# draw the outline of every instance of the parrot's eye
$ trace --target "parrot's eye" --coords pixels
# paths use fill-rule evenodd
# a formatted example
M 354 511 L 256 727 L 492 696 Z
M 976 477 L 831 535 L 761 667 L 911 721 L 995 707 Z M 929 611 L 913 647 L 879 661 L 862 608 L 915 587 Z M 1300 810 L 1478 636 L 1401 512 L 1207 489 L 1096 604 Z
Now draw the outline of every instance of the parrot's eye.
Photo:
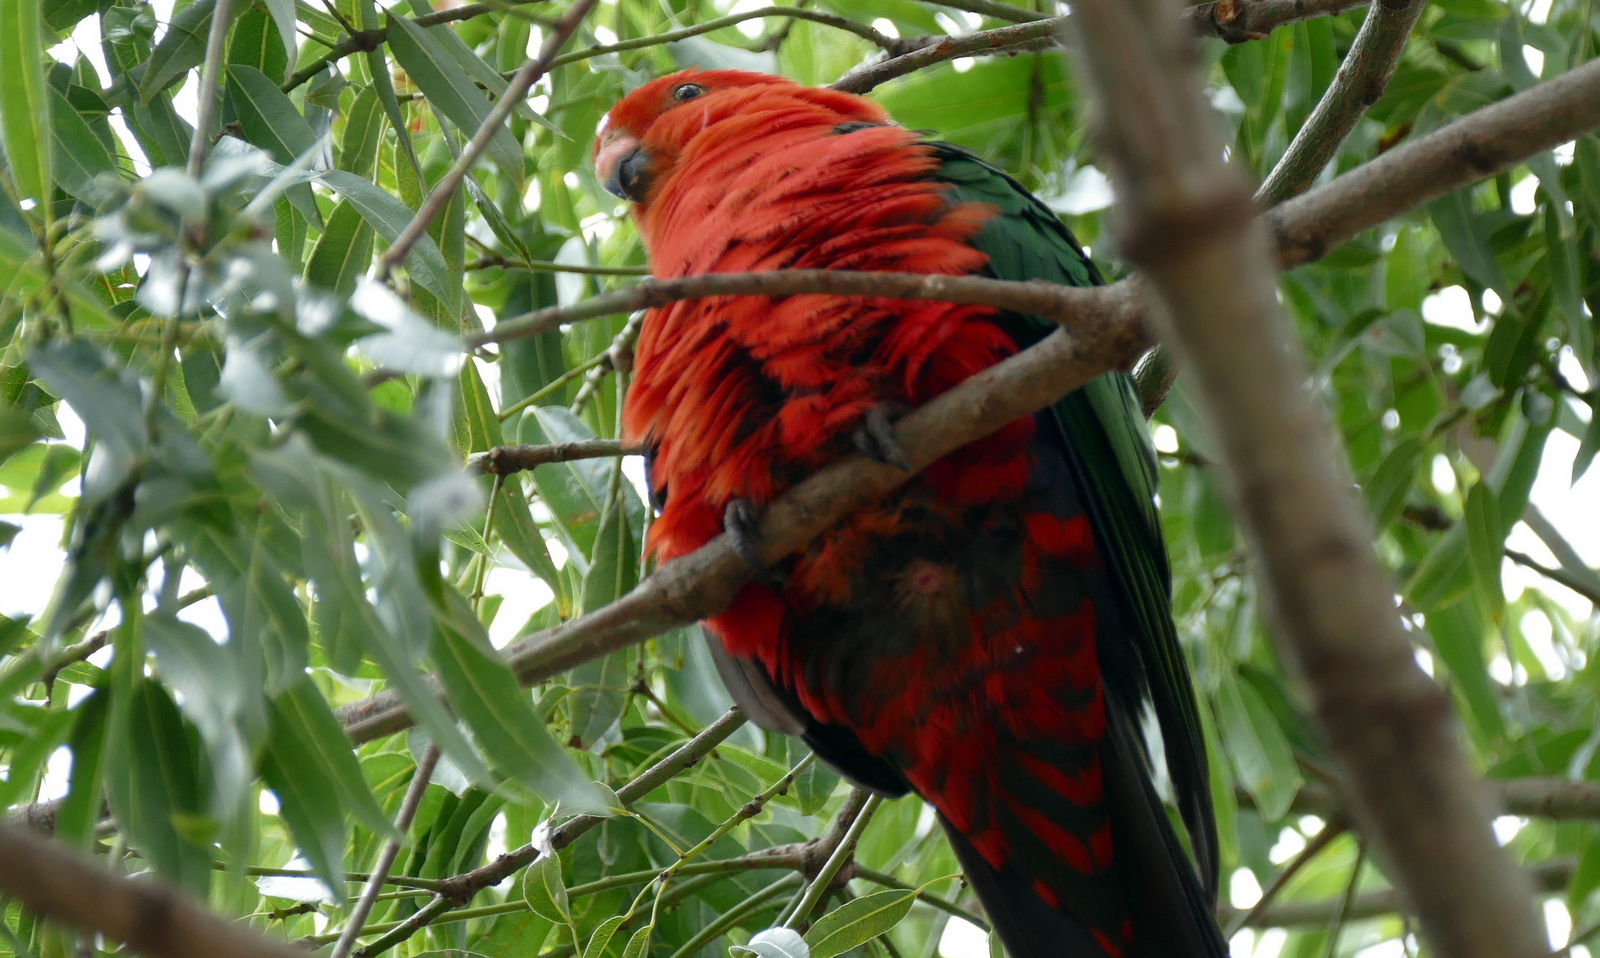
M 682 102 L 696 98 L 704 94 L 706 90 L 703 86 L 692 83 L 685 83 L 676 87 L 670 92 L 674 101 Z

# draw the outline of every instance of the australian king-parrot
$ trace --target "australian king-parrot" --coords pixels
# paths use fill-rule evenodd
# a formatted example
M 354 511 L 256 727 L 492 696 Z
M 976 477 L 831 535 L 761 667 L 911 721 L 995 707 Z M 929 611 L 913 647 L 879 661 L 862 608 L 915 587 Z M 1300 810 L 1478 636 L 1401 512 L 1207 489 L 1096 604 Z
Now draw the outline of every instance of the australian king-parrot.
M 1128 376 L 1114 372 L 932 465 L 894 493 L 848 517 L 740 592 L 733 606 L 707 623 L 719 669 L 732 695 L 762 727 L 799 736 L 850 780 L 889 797 L 915 792 L 935 808 L 966 874 L 1012 958 L 1222 958 L 1228 951 L 1214 921 L 1218 847 L 1201 725 L 1170 611 L 1168 567 L 1155 502 L 1156 468 L 1138 397 Z M 655 277 L 802 267 L 982 276 L 1083 286 L 1103 281 L 1081 247 L 1050 209 L 1012 178 L 966 151 L 901 127 L 869 99 L 757 73 L 716 70 L 682 72 L 641 85 L 612 109 L 594 145 L 596 175 L 631 207 Z M 1055 327 L 1040 317 L 943 302 L 799 295 L 688 300 L 650 311 L 644 322 L 623 414 L 625 441 L 645 446 L 655 518 L 648 545 L 662 561 L 693 551 L 728 529 L 748 543 L 754 511 L 826 463 L 859 450 L 895 462 L 890 419 L 1038 340 Z M 1153 770 L 1162 756 L 1188 840 L 1187 851 L 1158 796 Z

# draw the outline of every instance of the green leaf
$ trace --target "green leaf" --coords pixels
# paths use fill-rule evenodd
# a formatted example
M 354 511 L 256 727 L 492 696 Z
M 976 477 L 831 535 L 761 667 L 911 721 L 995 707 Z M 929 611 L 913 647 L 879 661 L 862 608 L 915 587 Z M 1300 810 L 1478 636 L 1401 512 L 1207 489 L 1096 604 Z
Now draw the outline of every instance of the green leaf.
M 1593 372 L 1594 342 L 1591 318 L 1585 314 L 1582 293 L 1582 283 L 1575 229 L 1570 216 L 1566 212 L 1564 199 L 1557 197 L 1551 202 L 1548 197 L 1544 209 L 1545 252 L 1552 288 L 1556 295 L 1556 301 L 1566 320 L 1569 344 L 1585 369 Z M 1559 177 L 1552 177 L 1552 181 L 1559 183 Z
M 543 917 L 528 911 L 520 911 L 499 916 L 488 932 L 471 943 L 472 950 L 489 958 L 522 958 L 527 955 L 538 954 L 554 923 Z
M 840 774 L 824 762 L 818 761 L 813 763 L 795 777 L 796 794 L 801 814 L 812 815 L 818 813 L 826 804 L 841 779 Z
M 139 87 L 141 102 L 148 107 L 157 95 L 182 74 L 202 63 L 216 0 L 197 0 L 174 15 L 166 33 L 151 54 Z
M 295 0 L 262 0 L 272 17 L 284 48 L 287 63 L 296 63 L 298 59 L 296 43 L 297 36 Z
M 1591 824 L 1584 838 L 1577 868 L 1567 891 L 1567 901 L 1570 909 L 1577 913 L 1582 913 L 1589 898 L 1596 889 L 1600 889 L 1600 835 Z
M 0 131 L 3 135 L 6 160 L 20 199 L 34 201 L 37 215 L 48 217 L 47 208 L 51 195 L 51 138 L 44 133 L 51 125 L 51 102 L 43 70 L 45 57 L 39 0 L 0 0 Z
M 373 177 L 377 166 L 378 149 L 382 139 L 384 119 L 377 89 L 370 85 L 358 94 L 346 117 L 337 163 L 337 168 L 368 180 Z
M 504 443 L 498 417 L 476 363 L 469 361 L 464 364 L 458 379 L 458 392 L 456 446 L 464 452 L 472 453 L 483 452 Z
M 355 174 L 340 170 L 323 173 L 319 179 L 356 208 L 369 225 L 387 242 L 393 243 L 415 215 L 414 211 L 392 195 Z M 436 243 L 425 235 L 420 237 L 406 259 L 405 265 L 413 281 L 441 299 L 449 299 L 450 271 Z
M 4 782 L 0 782 L 0 807 L 9 808 L 20 801 L 32 798 L 41 771 L 53 752 L 66 738 L 72 726 L 72 712 L 33 707 L 26 710 L 31 727 L 19 745 L 9 750 L 9 765 Z
M 203 898 L 210 884 L 212 860 L 210 849 L 190 839 L 195 834 L 188 824 L 203 819 L 201 768 L 176 706 L 157 683 L 144 679 L 131 686 L 126 725 L 112 725 L 106 776 L 109 796 L 116 820 L 132 846 L 167 880 Z
M 626 921 L 628 916 L 624 914 L 611 917 L 607 919 L 598 926 L 592 934 L 582 953 L 582 958 L 603 958 L 606 949 L 618 928 Z
M 1492 252 L 1482 219 L 1472 211 L 1472 187 L 1454 191 L 1428 205 L 1427 209 L 1442 240 L 1464 273 L 1480 284 L 1495 290 L 1507 304 L 1513 301 L 1513 291 Z
M 1383 459 L 1362 490 L 1378 529 L 1385 529 L 1397 519 L 1415 482 L 1420 458 L 1425 446 L 1422 438 L 1410 437 L 1396 444 Z
M 359 210 L 350 201 L 340 201 L 328 217 L 325 226 L 314 247 L 305 269 L 305 279 L 346 298 L 353 292 L 359 279 L 365 274 L 372 256 L 373 230 Z
M 266 731 L 266 716 L 258 681 L 248 677 L 238 661 L 245 639 L 223 647 L 202 629 L 159 610 L 144 619 L 144 639 L 155 656 L 158 675 L 181 697 L 180 709 L 199 730 L 207 748 L 219 809 L 235 809 L 254 779 L 254 752 Z
M 275 83 L 253 67 L 231 63 L 227 69 L 227 96 L 247 141 L 263 149 L 278 163 L 287 166 L 306 154 L 318 149 L 318 138 L 305 119 Z M 284 196 L 319 230 L 322 225 L 321 215 L 308 183 L 297 183 L 288 187 Z
M 1569 484 L 1576 485 L 1592 464 L 1597 452 L 1600 452 L 1600 402 L 1591 405 L 1591 420 L 1573 462 Z
M 418 26 L 406 17 L 390 15 L 387 36 L 392 53 L 411 79 L 430 101 L 467 137 L 473 136 L 488 118 L 493 106 L 461 66 L 426 29 Z M 525 176 L 525 162 L 521 148 L 503 125 L 496 130 L 490 141 L 487 154 L 519 187 Z
M 653 923 L 636 931 L 630 938 L 624 948 L 621 958 L 642 958 L 646 954 L 654 927 Z
M 35 375 L 56 395 L 67 401 L 84 421 L 92 435 L 118 463 L 130 465 L 147 454 L 148 442 L 138 384 L 131 373 L 124 372 L 98 347 L 85 340 L 38 347 L 29 352 L 29 365 Z
M 1252 686 L 1229 673 L 1220 684 L 1217 695 L 1217 718 L 1225 746 L 1232 760 L 1240 784 L 1255 798 L 1263 819 L 1268 822 L 1278 822 L 1286 814 L 1302 780 L 1287 739 L 1270 709 Z
M 918 892 L 911 890 L 890 890 L 864 896 L 848 902 L 819 919 L 804 937 L 810 948 L 810 958 L 833 958 L 889 931 L 908 914 Z
M 267 695 L 275 695 L 301 679 L 308 664 L 310 637 L 306 616 L 293 590 L 288 585 L 277 561 L 260 537 L 229 535 L 210 526 L 196 525 L 182 537 L 195 563 L 210 584 L 227 618 L 230 635 L 252 635 L 261 650 L 264 672 L 262 679 Z
M 0 464 L 15 453 L 27 447 L 42 437 L 29 415 L 17 409 L 0 408 Z
M 335 899 L 342 902 L 344 898 L 343 854 L 346 832 L 342 808 L 332 784 L 320 774 L 320 768 L 305 761 L 274 729 L 261 762 L 261 776 L 279 799 L 279 815 L 293 837 L 296 845 Z
M 397 836 L 390 818 L 383 812 L 366 781 L 347 735 L 326 700 L 308 676 L 302 678 L 271 702 L 273 735 L 281 740 L 287 753 L 301 756 L 301 761 L 313 767 L 331 785 L 343 807 L 376 834 L 391 838 Z
M 287 76 L 290 59 L 285 56 L 279 30 L 269 13 L 260 7 L 252 5 L 242 14 L 232 30 L 228 42 L 227 63 L 253 67 L 277 83 Z
M 1480 592 L 1488 602 L 1492 617 L 1497 624 L 1503 621 L 1505 609 L 1501 573 L 1504 551 L 1505 530 L 1502 525 L 1497 498 L 1484 481 L 1479 481 L 1472 486 L 1465 499 L 1463 521 L 1465 526 L 1469 558 Z
M 110 694 L 104 687 L 95 690 L 73 710 L 74 722 L 68 742 L 72 755 L 72 766 L 68 782 L 68 793 L 57 812 L 54 837 L 70 847 L 86 852 L 92 844 L 101 813 L 105 786 L 103 780 L 107 759 L 107 744 Z
M 559 860 L 556 856 L 541 854 L 540 858 L 527 869 L 523 883 L 523 896 L 534 913 L 554 923 L 570 923 L 570 907 Z
M 480 746 L 492 760 L 548 802 L 560 801 L 565 809 L 604 812 L 604 802 L 574 761 L 554 742 L 541 718 L 533 711 L 528 694 L 520 688 L 512 672 L 491 647 L 481 625 L 458 595 L 449 591 L 442 600 L 445 607 L 440 614 L 433 657 L 451 702 L 473 730 Z
M 1478 615 L 1475 604 L 1469 601 L 1457 601 L 1444 607 L 1424 607 L 1428 631 L 1433 639 L 1433 646 L 1448 669 L 1455 689 L 1467 702 L 1465 713 L 1471 721 L 1469 726 L 1480 742 L 1490 742 L 1500 738 L 1506 733 L 1496 688 L 1487 671 L 1485 644 L 1490 632 Z

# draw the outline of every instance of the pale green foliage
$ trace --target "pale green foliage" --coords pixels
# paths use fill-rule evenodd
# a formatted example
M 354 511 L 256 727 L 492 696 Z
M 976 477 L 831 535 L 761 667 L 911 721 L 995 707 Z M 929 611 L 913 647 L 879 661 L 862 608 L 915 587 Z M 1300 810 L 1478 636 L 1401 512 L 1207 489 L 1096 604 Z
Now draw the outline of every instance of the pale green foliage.
M 617 789 L 729 706 L 694 629 L 676 631 L 523 692 L 490 646 L 609 603 L 640 579 L 647 507 L 614 459 L 548 465 L 497 483 L 461 472 L 463 457 L 498 445 L 615 437 L 626 377 L 600 361 L 628 319 L 619 315 L 493 346 L 461 364 L 460 342 L 484 325 L 616 286 L 645 264 L 636 233 L 586 165 L 597 121 L 640 80 L 689 64 L 754 67 L 826 84 L 876 51 L 861 37 L 816 22 L 756 21 L 673 44 L 571 60 L 535 88 L 387 289 L 365 278 L 559 10 L 522 4 L 431 27 L 402 19 L 430 12 L 415 1 L 381 12 L 371 2 L 235 4 L 220 90 L 223 133 L 198 180 L 182 174 L 192 131 L 175 93 L 198 75 L 215 0 L 179 4 L 168 23 L 132 0 L 0 0 L 0 265 L 0 512 L 65 516 L 67 562 L 54 596 L 6 597 L 28 617 L 0 621 L 0 808 L 64 790 L 56 836 L 184 886 L 275 936 L 332 938 L 349 911 L 285 868 L 334 882 L 371 867 L 427 740 L 445 751 L 395 873 L 445 879 L 528 841 L 538 823 L 585 807 L 612 816 L 561 853 L 399 946 L 410 953 L 456 948 L 484 955 L 715 956 L 772 924 L 805 886 L 791 871 L 684 871 L 664 895 L 650 880 L 803 758 L 798 742 L 748 729 L 622 815 L 598 781 Z M 1477 765 L 1492 777 L 1595 777 L 1597 625 L 1583 602 L 1543 578 L 1505 598 L 1502 555 L 1535 481 L 1565 483 L 1587 468 L 1600 444 L 1594 320 L 1600 301 L 1600 140 L 1590 137 L 1369 233 L 1280 281 L 1373 512 L 1419 646 L 1454 697 Z M 1269 886 L 1304 823 L 1295 803 L 1328 760 L 1269 642 L 1247 558 L 1208 463 L 1209 445 L 1180 386 L 1156 418 L 1178 623 L 1194 665 L 1212 758 L 1227 877 L 1241 867 Z M 902 121 L 980 151 L 1057 205 L 1109 274 L 1117 273 L 1070 60 L 1056 53 L 938 64 L 872 94 Z M 1340 151 L 1333 173 L 1536 81 L 1523 51 L 1541 53 L 1545 79 L 1595 53 L 1593 0 L 1534 2 L 1532 12 L 1490 0 L 1433 3 L 1388 89 Z M 898 881 L 893 892 L 856 878 L 847 903 L 808 935 L 812 952 L 932 957 L 947 916 L 928 896 L 970 905 L 953 857 L 918 801 L 886 802 L 864 833 L 857 861 Z M 1203 46 L 1236 161 L 1264 175 L 1332 79 L 1363 12 L 1289 25 L 1254 43 Z M 713 861 L 820 835 L 847 794 L 835 773 L 818 766 L 700 856 Z M 1600 835 L 1591 823 L 1534 821 L 1513 842 L 1524 863 L 1579 862 L 1569 896 L 1579 926 L 1599 917 Z M 567 49 L 652 36 L 728 12 L 685 0 L 605 0 Z M 820 8 L 909 37 L 998 25 L 914 0 L 826 0 Z M 387 687 L 402 696 L 421 727 L 351 748 L 332 709 Z M 1280 900 L 1329 901 L 1343 895 L 1357 848 L 1346 835 L 1299 873 Z M 2 919 L 35 955 L 76 954 L 78 939 L 11 908 Z M 1550 566 L 1576 588 L 1600 596 L 1600 577 L 1552 533 Z M 346 34 L 341 20 L 384 40 L 290 86 Z M 1340 956 L 1404 932 L 1391 915 L 1342 929 Z M 110 85 L 63 39 L 97 23 Z M 429 896 L 415 889 L 380 901 L 369 928 L 403 920 Z M 1327 954 L 1328 923 L 1293 928 L 1285 955 Z M 1539 476 L 1545 448 L 1578 446 L 1572 476 Z M 88 427 L 83 445 L 66 441 L 60 402 Z M 803 947 L 791 934 L 757 942 L 756 955 Z M 1477 323 L 1424 321 L 1447 302 Z M 556 259 L 600 270 L 557 276 L 540 265 Z M 61 650 L 88 640 L 111 648 L 85 660 Z M 425 670 L 441 678 L 450 709 L 424 683 Z M 105 797 L 114 831 L 96 830 Z

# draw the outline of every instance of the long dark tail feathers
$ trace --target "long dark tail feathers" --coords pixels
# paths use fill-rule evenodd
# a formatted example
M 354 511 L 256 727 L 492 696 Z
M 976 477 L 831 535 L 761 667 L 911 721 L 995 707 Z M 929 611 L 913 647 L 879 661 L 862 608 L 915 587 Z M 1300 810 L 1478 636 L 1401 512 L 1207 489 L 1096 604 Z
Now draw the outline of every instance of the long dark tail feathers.
M 1111 958 L 1085 923 L 1062 911 L 1052 908 L 1033 887 L 1033 880 L 1014 867 L 996 870 L 963 835 L 941 819 L 952 846 L 970 883 L 981 901 L 991 926 L 1000 937 L 1010 958 Z
M 1057 909 L 1039 895 L 1034 877 L 1023 869 L 1026 856 L 1016 855 L 1001 868 L 992 867 L 967 838 L 945 821 L 945 828 L 953 848 L 1010 958 L 1226 958 L 1230 952 L 1212 913 L 1208 897 L 1154 789 L 1126 710 L 1109 695 L 1107 701 L 1108 737 L 1101 751 L 1106 801 L 1111 813 L 1113 868 L 1101 879 L 1116 886 L 1132 932 L 1128 937 L 1093 927 L 1065 899 Z

